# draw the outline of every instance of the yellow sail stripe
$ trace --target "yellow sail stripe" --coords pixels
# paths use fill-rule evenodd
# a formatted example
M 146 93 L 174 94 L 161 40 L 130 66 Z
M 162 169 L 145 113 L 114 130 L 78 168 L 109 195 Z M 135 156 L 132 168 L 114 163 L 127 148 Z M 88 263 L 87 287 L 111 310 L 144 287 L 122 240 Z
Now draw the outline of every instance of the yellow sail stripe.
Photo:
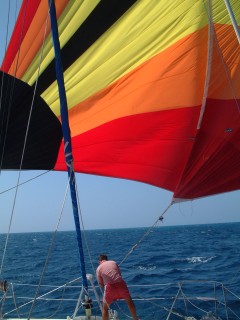
M 75 0 L 73 1 L 69 1 L 69 3 L 58 21 L 59 31 L 59 36 L 60 46 L 63 47 L 76 31 L 78 28 L 86 19 L 99 2 L 101 0 Z M 51 33 L 47 38 L 44 44 L 44 48 L 41 66 L 40 71 L 40 75 L 54 58 L 54 49 L 53 51 Z M 41 52 L 39 51 L 27 71 L 24 75 L 22 79 L 31 85 L 35 82 L 37 78 L 38 68 L 40 57 Z
M 223 0 L 212 0 L 212 13 L 213 21 L 214 23 L 223 24 L 227 24 L 232 25 L 232 23 L 229 15 L 226 8 L 225 1 Z M 233 13 L 238 24 L 239 26 L 240 24 L 240 1 L 238 0 L 229 0 Z M 209 0 L 204 0 L 206 7 Z
M 134 7 L 128 12 L 78 59 L 64 74 L 69 108 L 74 106 L 118 79 L 158 53 L 163 51 L 174 43 L 208 24 L 208 18 L 206 6 L 202 1 L 193 2 L 192 0 L 186 1 L 179 0 L 173 2 L 165 1 L 165 7 L 163 1 L 138 1 Z M 215 22 L 227 24 L 231 24 L 230 18 L 226 12 L 226 8 L 223 0 L 215 0 L 213 7 L 213 16 Z M 54 112 L 58 115 L 59 106 L 58 99 L 58 94 L 56 83 L 53 83 L 42 95 Z M 235 1 L 233 8 L 235 12 L 238 5 Z M 176 12 L 178 17 L 176 20 Z
M 189 35 L 203 28 L 209 23 L 209 19 L 207 11 L 209 0 L 203 0 L 196 1 L 188 0 L 176 0 L 172 2 L 168 0 L 161 1 L 157 0 L 144 0 L 136 2 L 131 9 L 127 12 L 74 63 L 64 74 L 68 103 L 70 109 L 84 100 L 108 86 L 146 61 L 165 50 L 175 43 Z M 101 0 L 76 0 L 69 2 L 66 8 L 58 21 L 61 47 L 65 44 Z M 214 23 L 223 24 L 232 24 L 228 14 L 223 0 L 212 0 L 212 15 Z M 42 96 L 55 113 L 59 115 L 58 89 L 55 81 L 42 95 Z M 49 35 L 44 45 L 43 60 L 41 66 L 40 75 L 54 58 L 51 36 Z M 41 53 L 38 53 L 24 75 L 22 79 L 31 85 L 37 80 L 37 70 Z M 237 20 L 240 21 L 240 1 L 236 0 L 231 0 L 231 4 Z
M 21 79 L 25 79 L 23 77 L 29 65 L 34 64 L 34 71 L 38 70 L 39 58 L 36 65 L 32 62 L 38 57 L 44 42 L 44 37 L 50 33 L 50 23 L 46 24 L 48 14 L 49 8 L 47 0 L 40 1 L 40 3 L 34 16 L 30 26 L 27 31 L 25 36 L 22 41 L 20 48 L 15 57 L 9 69 L 8 73 Z M 68 1 L 69 0 L 62 0 L 57 3 L 56 9 L 58 17 L 62 12 Z
M 67 95 L 69 108 L 70 108 L 112 83 L 147 60 L 170 46 L 187 35 L 192 33 L 202 28 L 209 22 L 202 1 L 195 2 L 178 0 L 173 2 L 165 1 L 169 4 L 164 9 L 163 1 L 139 1 L 123 16 L 70 67 L 64 74 Z M 58 92 L 56 83 L 54 83 L 41 95 L 51 107 L 57 116 L 59 111 Z M 177 21 L 174 13 L 181 12 Z

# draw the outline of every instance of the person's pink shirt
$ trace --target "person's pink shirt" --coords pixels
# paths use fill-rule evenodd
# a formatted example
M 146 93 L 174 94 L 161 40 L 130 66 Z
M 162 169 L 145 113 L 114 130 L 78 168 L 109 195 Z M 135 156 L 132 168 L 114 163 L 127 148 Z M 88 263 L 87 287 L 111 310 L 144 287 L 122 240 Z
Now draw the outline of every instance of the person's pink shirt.
M 102 260 L 96 271 L 96 274 L 99 285 L 102 286 L 106 285 L 107 283 L 112 284 L 119 282 L 120 282 L 123 280 L 121 274 L 120 269 L 115 261 L 110 261 Z

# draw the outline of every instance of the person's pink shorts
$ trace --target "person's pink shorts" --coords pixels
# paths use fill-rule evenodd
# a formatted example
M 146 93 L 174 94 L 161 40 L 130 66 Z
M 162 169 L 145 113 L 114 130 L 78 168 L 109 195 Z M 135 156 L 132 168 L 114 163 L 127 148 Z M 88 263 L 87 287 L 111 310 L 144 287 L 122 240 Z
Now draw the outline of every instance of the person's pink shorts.
M 113 284 L 107 284 L 105 287 L 104 293 L 104 297 L 103 302 L 105 302 L 109 305 L 114 301 L 120 299 L 126 299 L 130 298 L 130 294 L 127 286 L 125 282 L 123 281 Z

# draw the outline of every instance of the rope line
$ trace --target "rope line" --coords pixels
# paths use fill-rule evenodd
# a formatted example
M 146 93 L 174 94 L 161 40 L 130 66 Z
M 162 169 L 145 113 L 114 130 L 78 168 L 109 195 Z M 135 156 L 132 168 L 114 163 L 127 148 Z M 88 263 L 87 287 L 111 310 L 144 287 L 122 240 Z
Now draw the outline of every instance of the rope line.
M 82 232 L 86 247 L 87 252 L 89 259 L 92 271 L 92 274 L 95 275 L 95 268 L 93 262 L 92 256 L 91 254 L 89 245 L 88 240 L 87 238 L 85 229 L 83 220 L 82 211 L 81 209 L 79 195 L 77 187 L 77 183 L 75 183 L 75 185 L 77 200 L 78 210 L 80 218 L 82 228 Z M 100 303 L 101 305 L 100 299 L 99 301 L 97 296 L 97 300 L 99 308 L 101 308 Z M 102 297 L 103 295 L 103 290 L 99 285 L 99 290 L 100 290 Z
M 163 221 L 164 215 L 167 212 L 174 202 L 172 200 L 171 202 L 167 207 L 161 214 L 151 227 L 149 227 L 149 228 L 140 239 L 131 249 L 126 255 L 122 261 L 120 262 L 119 267 L 123 262 L 127 261 L 126 260 L 139 245 L 151 232 L 154 227 L 156 226 L 159 221 Z
M 33 106 L 35 98 L 36 92 L 37 80 L 36 82 L 33 94 L 32 101 L 29 114 L 24 141 L 21 158 L 19 172 L 17 180 L 17 184 L 14 196 L 13 204 L 10 218 L 9 223 L 7 235 L 4 248 L 1 265 L 0 270 L 0 275 L 2 272 L 3 266 L 5 259 L 7 246 L 8 244 L 11 227 L 16 204 L 16 202 L 18 191 L 18 186 L 19 186 L 22 167 L 24 157 L 25 153 L 26 145 L 29 129 Z M 37 79 L 39 78 L 40 68 L 41 63 L 43 54 L 43 48 L 45 40 L 47 23 L 46 22 L 45 28 L 45 32 L 42 46 L 40 59 L 38 69 Z M 18 50 L 16 66 L 15 71 L 15 76 L 16 74 L 21 45 L 21 41 L 20 41 Z M 25 10 L 20 39 L 22 39 L 22 34 L 24 27 L 26 16 L 26 10 Z M 7 122 L 7 128 L 8 126 L 8 122 L 9 118 L 10 110 L 9 111 Z M 14 80 L 12 87 L 12 92 L 11 97 L 13 93 L 13 86 L 15 82 Z M 6 137 L 7 135 L 5 133 L 5 137 L 4 146 L 5 146 Z M 12 100 L 10 96 L 10 104 Z M 47 22 L 48 17 L 45 21 Z M 7 129 L 6 132 L 7 134 Z
M 53 234 L 52 239 L 48 252 L 45 262 L 38 285 L 36 290 L 34 299 L 33 300 L 32 305 L 29 312 L 28 319 L 30 319 L 32 314 L 33 308 L 37 299 L 37 296 L 41 286 L 41 284 L 43 280 L 48 263 L 56 237 L 57 233 L 60 223 L 63 213 L 63 209 L 64 209 L 68 192 L 69 188 L 69 179 L 68 182 L 64 197 L 58 220 L 55 230 Z
M 46 318 L 48 319 L 53 318 L 54 315 L 58 313 L 57 312 L 61 309 L 60 308 L 62 305 L 63 301 L 65 301 L 64 296 L 66 288 L 66 287 L 67 286 L 63 287 L 62 295 L 60 299 L 59 299 L 60 301 L 57 308 L 56 309 L 51 315 Z
M 51 169 L 49 170 L 44 172 L 40 174 L 35 176 L 35 177 L 29 179 L 10 188 L 6 189 L 5 190 L 0 192 L 0 195 L 10 191 L 29 182 L 31 182 L 31 181 L 36 179 L 54 170 Z
M 20 317 L 19 308 L 18 308 L 16 300 L 14 291 L 12 282 L 11 284 L 11 287 L 12 295 L 14 303 L 15 308 L 14 312 L 16 310 L 18 317 L 19 319 Z
M 8 35 L 9 29 L 10 13 L 10 2 L 8 2 L 8 11 L 7 24 L 7 28 L 5 40 L 5 48 L 4 52 L 5 52 L 4 56 L 6 55 L 7 47 Z M 2 104 L 2 98 L 3 90 L 4 74 L 6 73 L 3 73 L 1 85 L 0 101 L 0 110 L 1 112 Z M 1 139 L 1 134 L 0 137 Z

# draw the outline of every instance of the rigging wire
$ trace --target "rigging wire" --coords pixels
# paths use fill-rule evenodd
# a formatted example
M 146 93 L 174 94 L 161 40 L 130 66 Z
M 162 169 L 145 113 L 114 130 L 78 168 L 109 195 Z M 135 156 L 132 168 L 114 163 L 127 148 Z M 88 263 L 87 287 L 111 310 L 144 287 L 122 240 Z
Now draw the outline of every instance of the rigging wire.
M 65 205 L 68 192 L 69 188 L 69 179 L 68 182 L 65 194 L 60 212 L 59 218 L 52 239 L 45 262 L 39 282 L 38 286 L 36 290 L 34 299 L 28 315 L 28 319 L 30 319 L 37 297 L 43 278 L 47 267 L 50 256 L 56 236 L 60 223 L 63 212 L 63 209 Z M 30 114 L 32 110 L 32 108 L 37 86 L 40 72 L 40 68 L 43 56 L 43 50 L 45 42 L 47 29 L 48 22 L 49 18 L 49 14 L 48 14 L 45 21 L 45 27 L 40 57 L 39 62 L 37 75 L 35 84 L 34 89 L 34 95 L 33 99 Z M 29 119 L 29 121 L 31 117 L 31 113 Z M 25 148 L 25 144 L 24 142 L 24 146 Z M 29 122 L 28 125 L 29 127 Z
M 10 219 L 7 236 L 4 249 L 1 266 L 0 273 L 1 274 L 6 253 L 6 250 L 8 242 L 11 227 L 16 201 L 18 192 L 18 188 L 20 184 L 21 169 L 25 152 L 26 145 L 28 134 L 31 117 L 35 98 L 37 85 L 39 77 L 41 61 L 42 61 L 43 53 L 43 49 L 45 41 L 48 20 L 48 16 L 47 15 L 45 27 L 44 37 L 42 45 L 40 58 L 38 67 L 37 80 L 36 79 L 33 95 L 32 101 L 30 109 L 28 121 L 25 136 L 24 142 L 21 159 L 20 166 L 14 198 L 11 216 Z M 35 302 L 37 299 L 37 297 L 42 280 L 45 273 L 48 262 L 50 255 L 55 239 L 56 235 L 61 219 L 65 202 L 66 202 L 66 198 L 68 191 L 69 185 L 69 181 L 68 184 L 64 199 L 64 200 L 60 214 L 55 232 L 53 236 L 51 244 L 48 253 L 42 273 L 40 279 L 31 308 L 29 312 L 28 319 L 30 319 L 31 315 Z M 20 42 L 17 60 L 16 67 L 17 68 L 20 49 L 21 41 Z M 25 21 L 26 12 L 25 11 L 24 20 Z M 24 21 L 23 24 L 24 26 Z M 12 91 L 13 93 L 13 88 Z
M 92 274 L 95 274 L 95 269 L 93 263 L 92 255 L 91 254 L 90 249 L 86 235 L 83 219 L 82 212 L 80 204 L 79 194 L 77 188 L 77 183 L 75 183 L 75 188 L 77 200 L 78 210 L 81 222 L 82 230 L 82 232 L 86 247 L 90 263 L 92 270 Z M 100 308 L 101 308 L 100 304 L 101 304 L 98 298 L 96 296 L 99 307 Z M 103 295 L 103 291 L 101 287 L 99 285 L 100 292 L 101 290 L 101 295 Z
M 172 200 L 169 205 L 167 207 L 161 214 L 151 227 L 149 227 L 149 228 L 140 239 L 131 249 L 126 255 L 122 261 L 120 262 L 119 266 L 126 260 L 139 245 L 151 232 L 154 227 L 156 226 L 159 221 L 163 221 L 163 217 L 166 212 L 167 212 L 174 202 Z
M 230 3 L 229 4 L 229 0 L 224 0 L 226 7 L 228 11 L 229 16 L 231 20 L 235 33 L 239 43 L 240 45 L 240 30 L 239 28 L 234 14 Z
M 7 23 L 7 27 L 5 41 L 5 49 L 4 51 L 6 56 L 8 37 L 9 26 L 10 18 L 10 2 L 8 2 L 8 12 Z M 0 100 L 0 111 L 1 113 L 2 106 L 2 102 L 3 88 L 4 76 L 4 72 L 3 75 L 1 85 Z M 1 138 L 1 133 L 0 135 L 0 140 Z M 2 126 L 1 127 L 2 129 Z
M 11 287 L 12 295 L 14 303 L 15 308 L 14 312 L 16 310 L 18 317 L 19 319 L 20 317 L 19 309 L 16 302 L 15 293 L 13 288 L 13 284 L 11 282 Z
M 9 237 L 11 228 L 13 216 L 15 209 L 16 202 L 18 190 L 18 183 L 19 185 L 21 171 L 24 153 L 25 152 L 26 138 L 28 133 L 29 121 L 28 122 L 23 148 L 20 165 L 20 168 L 17 181 L 17 186 L 15 192 L 12 209 L 9 223 L 7 235 L 4 248 L 3 253 L 0 270 L 0 275 L 1 275 L 5 258 Z M 8 124 L 11 106 L 13 91 L 15 81 L 13 81 L 12 86 L 12 88 L 9 103 L 9 109 L 7 122 L 3 148 L 1 162 L 1 167 L 2 165 L 2 161 L 4 152 L 5 144 L 7 133 Z M 16 65 L 15 70 L 15 75 L 17 74 L 16 73 L 20 51 L 22 39 L 23 30 L 25 22 L 26 16 L 26 12 L 25 10 L 24 17 L 21 32 L 19 45 L 18 49 Z M 32 110 L 35 93 L 35 90 L 32 103 L 30 111 L 29 120 L 31 116 L 31 110 Z
M 27 10 L 25 9 L 24 14 L 23 21 L 22 23 L 20 36 L 19 43 L 17 51 L 15 66 L 14 71 L 14 78 L 12 82 L 11 80 L 10 90 L 9 88 L 10 95 L 8 96 L 10 96 L 8 104 L 8 109 L 6 125 L 6 130 L 4 135 L 2 153 L 0 167 L 1 170 L 2 166 L 2 162 L 3 162 L 5 146 L 7 137 L 7 133 L 12 105 L 13 94 L 15 85 L 17 69 L 18 69 L 19 60 L 21 45 L 23 37 L 23 33 L 25 25 L 26 17 L 26 12 Z M 16 21 L 17 13 L 17 6 L 16 4 L 15 11 L 15 19 Z M 9 83 L 8 81 L 7 88 L 9 87 Z M 23 151 L 24 153 L 25 146 L 23 147 Z M 2 117 L 2 122 L 4 119 L 4 117 Z M 25 3 L 28 4 L 28 0 Z M 3 79 L 2 81 L 2 87 L 3 85 Z M 4 75 L 3 73 L 3 77 L 4 79 Z M 21 165 L 22 167 L 22 163 L 21 161 Z M 21 172 L 21 168 L 20 166 L 20 170 Z M 8 92 L 8 90 L 5 91 Z M 3 127 L 4 126 L 0 127 L 3 128 Z M 2 137 L 2 132 L 1 135 Z M 26 6 L 27 9 L 27 5 Z
M 34 176 L 34 177 L 24 181 L 20 183 L 19 184 L 0 192 L 0 195 L 10 191 L 18 187 L 28 183 L 32 181 L 33 180 L 37 179 L 42 176 L 54 170 L 51 169 L 49 170 L 48 170 L 38 175 Z
M 5 258 L 5 256 L 8 240 L 12 223 L 13 215 L 19 186 L 24 184 L 50 171 L 50 170 L 46 172 L 24 182 L 20 184 L 20 180 L 21 170 L 22 165 L 24 156 L 26 143 L 28 134 L 28 130 L 30 122 L 32 112 L 33 104 L 35 97 L 37 84 L 39 79 L 40 67 L 42 60 L 44 43 L 45 43 L 46 32 L 46 28 L 49 16 L 48 16 L 46 20 L 44 37 L 42 45 L 41 53 L 39 63 L 37 77 L 35 84 L 32 102 L 29 115 L 27 127 L 25 135 L 24 145 L 23 147 L 21 159 L 20 169 L 17 181 L 17 185 L 11 188 L 0 193 L 1 194 L 13 189 L 16 189 L 12 211 L 6 240 L 4 252 L 2 259 L 2 264 L 0 272 L 1 274 L 1 272 Z M 17 69 L 20 50 L 21 42 L 22 42 L 20 39 L 17 58 L 16 62 L 15 73 L 16 76 L 16 71 Z M 45 270 L 43 270 L 39 285 L 36 291 L 35 298 L 33 302 L 33 305 L 34 305 L 37 295 L 43 276 Z M 23 24 L 22 25 L 22 31 L 24 26 L 26 15 L 26 11 L 25 11 Z M 31 307 L 29 318 L 30 317 L 32 310 L 33 306 Z M 11 92 L 13 93 L 13 91 L 14 83 L 13 83 Z M 7 132 L 6 128 L 5 139 L 6 139 Z M 25 9 L 26 8 L 27 8 L 28 1 L 27 1 Z M 91 262 L 93 268 L 93 264 L 91 259 L 90 258 Z M 60 219 L 59 217 L 59 221 L 58 224 L 59 226 Z M 88 253 L 89 252 L 89 248 L 87 245 L 88 249 Z M 22 32 L 21 34 L 21 40 L 22 38 Z M 10 107 L 8 109 L 10 112 Z M 48 259 L 49 255 L 48 254 L 47 261 Z M 46 263 L 45 268 L 47 264 L 47 262 L 46 261 Z M 2 83 L 2 87 L 3 89 L 3 85 Z M 2 156 L 4 153 L 3 151 Z M 56 231 L 58 228 L 57 226 Z M 3 155 L 2 158 L 3 160 Z M 90 257 L 90 253 L 89 256 Z
M 75 173 L 73 169 L 73 164 L 72 145 L 70 128 L 69 123 L 68 109 L 66 92 L 65 88 L 63 71 L 63 67 L 61 59 L 61 51 L 58 28 L 56 12 L 55 4 L 54 0 L 49 0 L 49 12 L 51 24 L 51 30 L 54 53 L 55 53 L 55 67 L 58 90 L 60 105 L 60 111 L 62 122 L 62 130 L 64 147 L 64 151 L 65 159 L 67 167 L 68 175 L 70 178 L 70 187 L 72 207 L 78 246 L 79 257 L 80 263 L 80 267 L 85 295 L 85 300 L 88 301 L 88 283 L 86 275 L 85 263 L 84 258 L 82 242 L 81 231 L 78 208 L 77 203 L 77 196 L 75 190 Z
M 147 236 L 151 233 L 152 229 L 156 226 L 159 221 L 163 221 L 165 213 L 167 212 L 174 202 L 175 201 L 171 201 L 171 202 L 154 223 L 144 234 L 140 239 L 131 249 L 128 253 L 120 263 L 119 266 L 125 261 Z M 80 207 L 80 203 L 78 194 L 77 189 L 77 185 L 75 184 L 76 191 L 77 197 L 77 201 L 79 208 L 79 213 L 81 221 L 82 227 L 82 231 L 84 238 L 88 254 L 92 270 L 93 270 L 93 274 L 95 274 L 95 267 L 94 269 L 92 258 L 89 247 L 84 226 L 82 212 Z M 101 287 L 99 287 L 100 290 L 102 295 L 103 295 L 103 291 Z M 119 305 L 118 308 L 120 309 Z M 98 303 L 100 303 L 99 300 Z
M 130 252 L 123 260 L 120 264 L 122 264 L 127 258 L 145 238 L 145 237 L 149 235 L 151 231 L 157 224 L 159 220 L 162 221 L 164 213 L 167 211 L 172 204 L 172 202 L 169 206 L 157 220 L 153 225 L 153 226 L 149 228 L 149 229 L 139 241 L 135 245 Z M 91 261 L 91 256 L 89 251 L 89 247 L 87 245 L 87 247 L 89 254 L 90 259 L 92 266 L 93 270 L 94 269 L 92 259 Z M 20 180 L 19 178 L 17 186 L 13 188 L 19 189 L 18 188 L 18 187 L 26 182 L 20 184 L 19 181 Z M 81 210 L 80 209 L 80 213 L 82 224 L 83 225 Z M 86 245 L 87 243 L 85 233 L 86 232 L 82 233 L 84 234 Z M 27 181 L 34 180 L 32 179 L 31 179 Z M 83 227 L 83 231 L 86 231 L 84 229 Z M 2 267 L 1 265 L 1 269 L 2 271 Z M 3 193 L 7 191 L 2 192 Z
M 69 189 L 69 185 L 70 181 L 68 179 L 68 182 L 64 197 L 58 220 L 55 230 L 53 233 L 52 238 L 47 255 L 45 262 L 40 278 L 35 294 L 34 298 L 32 302 L 32 306 L 31 307 L 28 315 L 28 319 L 30 319 L 35 303 L 38 298 L 37 296 L 41 286 L 47 267 L 48 263 L 56 237 L 61 220 L 63 214 L 63 210 L 65 206 L 67 196 Z

